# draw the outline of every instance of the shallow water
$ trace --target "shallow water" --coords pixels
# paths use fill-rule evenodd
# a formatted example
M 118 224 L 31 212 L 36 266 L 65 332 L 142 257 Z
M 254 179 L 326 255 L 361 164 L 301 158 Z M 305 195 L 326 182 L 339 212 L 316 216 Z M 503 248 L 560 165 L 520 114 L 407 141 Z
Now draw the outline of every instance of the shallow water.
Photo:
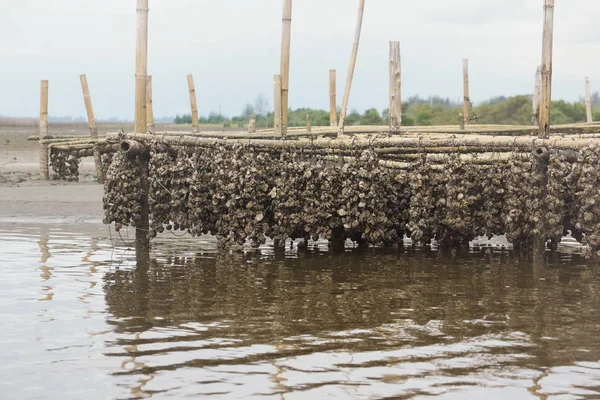
M 451 254 L 405 249 L 348 249 L 343 253 L 328 253 L 322 244 L 302 252 L 274 253 L 269 247 L 244 254 L 218 254 L 214 242 L 163 237 L 156 242 L 150 265 L 135 267 L 134 254 L 123 244 L 132 238 L 111 235 L 106 227 L 35 226 L 0 224 L 0 322 L 0 388 L 3 398 L 79 399 L 152 397 L 157 398 L 318 398 L 389 398 L 500 399 L 600 399 L 600 270 L 571 253 L 549 255 L 547 267 L 535 268 L 511 252 L 497 247 L 472 248 L 470 252 Z

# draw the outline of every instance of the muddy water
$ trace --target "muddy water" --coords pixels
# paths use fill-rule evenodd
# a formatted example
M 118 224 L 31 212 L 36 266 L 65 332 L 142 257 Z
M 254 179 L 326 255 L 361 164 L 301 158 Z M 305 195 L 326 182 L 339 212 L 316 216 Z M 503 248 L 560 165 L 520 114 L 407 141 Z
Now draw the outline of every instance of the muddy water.
M 218 254 L 213 242 L 164 237 L 157 242 L 149 265 L 135 268 L 134 255 L 124 244 L 130 237 L 117 238 L 103 227 L 76 227 L 11 225 L 0 225 L 0 361 L 1 398 L 89 399 L 102 398 L 176 398 L 210 396 L 217 398 L 419 398 L 554 399 L 600 398 L 600 269 L 571 254 L 550 255 L 547 268 L 534 268 L 511 252 L 494 247 L 474 248 L 468 253 L 444 254 L 408 249 L 351 249 L 334 255 L 320 245 L 303 252 L 274 253 L 270 248 L 242 255 Z

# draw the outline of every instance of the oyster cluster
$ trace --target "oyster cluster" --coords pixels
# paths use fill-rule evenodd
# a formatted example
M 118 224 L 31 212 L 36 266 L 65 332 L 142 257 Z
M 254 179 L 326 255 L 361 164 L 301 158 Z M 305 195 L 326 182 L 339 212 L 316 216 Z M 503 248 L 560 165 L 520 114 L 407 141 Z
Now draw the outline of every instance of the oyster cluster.
M 577 187 L 575 195 L 577 207 L 572 213 L 573 229 L 574 237 L 580 236 L 579 240 L 586 248 L 585 253 L 586 257 L 600 258 L 600 202 L 599 198 L 600 190 L 600 148 L 594 145 L 590 145 L 581 150 L 578 158 L 578 162 L 580 170 L 576 172 L 577 176 Z
M 429 245 L 434 241 L 443 247 L 463 246 L 476 237 L 503 235 L 518 249 L 530 249 L 536 235 L 543 231 L 548 245 L 555 249 L 564 234 L 569 232 L 588 247 L 589 251 L 600 255 L 600 203 L 596 202 L 600 180 L 600 148 L 590 146 L 580 151 L 578 163 L 559 152 L 551 152 L 549 159 L 542 162 L 532 153 L 514 152 L 508 162 L 493 160 L 466 161 L 457 153 L 433 163 L 424 155 L 406 169 L 394 168 L 381 162 L 381 156 L 372 149 L 352 151 L 351 157 L 299 149 L 260 148 L 237 142 L 222 141 L 203 147 L 172 146 L 161 142 L 151 143 L 148 169 L 149 239 L 165 231 L 181 231 L 196 236 L 207 234 L 215 235 L 221 247 L 240 249 L 245 243 L 257 248 L 269 238 L 282 247 L 289 240 L 326 239 L 335 247 L 349 239 L 360 244 L 385 245 L 400 243 L 407 234 L 416 245 Z M 145 165 L 140 158 L 116 153 L 103 155 L 103 165 L 107 165 L 104 202 L 105 223 L 115 223 L 118 230 L 127 225 L 136 226 L 141 219 L 141 200 L 145 194 L 143 178 Z
M 54 148 L 50 148 L 50 165 L 53 171 L 52 178 L 54 180 L 61 180 L 73 182 L 79 181 L 79 169 L 80 159 L 77 155 L 65 150 L 61 150 Z
M 103 206 L 105 215 L 103 222 L 107 224 L 115 223 L 115 229 L 118 233 L 124 226 L 130 226 L 134 227 L 141 222 L 142 199 L 145 194 L 143 178 L 145 172 L 145 163 L 138 157 L 132 157 L 119 152 L 114 154 L 111 164 L 107 170 L 104 187 Z

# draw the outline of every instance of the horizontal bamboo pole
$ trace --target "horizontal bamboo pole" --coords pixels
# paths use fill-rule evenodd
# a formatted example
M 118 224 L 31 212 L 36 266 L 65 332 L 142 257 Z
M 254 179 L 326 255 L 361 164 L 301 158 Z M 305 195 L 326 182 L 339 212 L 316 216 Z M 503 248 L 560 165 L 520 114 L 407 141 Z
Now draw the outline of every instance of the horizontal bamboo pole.
M 441 137 L 434 138 L 426 137 L 399 137 L 332 139 L 322 139 L 299 141 L 290 141 L 261 139 L 227 140 L 194 136 L 169 136 L 138 134 L 127 134 L 125 138 L 143 141 L 157 141 L 173 145 L 190 146 L 209 146 L 216 145 L 231 146 L 238 143 L 258 147 L 300 149 L 307 148 L 334 148 L 345 149 L 378 148 L 406 146 L 410 146 L 418 148 L 472 146 L 480 147 L 485 146 L 492 148 L 499 147 L 519 147 L 528 146 L 532 148 L 541 146 L 559 149 L 578 149 L 592 144 L 600 147 L 600 139 L 594 138 L 586 139 L 561 137 L 546 139 L 540 139 L 528 136 L 516 137 L 489 137 L 485 136 Z M 109 133 L 106 137 L 108 142 L 118 141 L 122 140 L 120 134 Z
M 79 138 L 83 139 L 87 139 L 89 137 L 86 135 L 81 134 L 83 135 L 67 135 L 63 136 L 57 135 L 51 135 L 45 136 L 45 140 L 50 139 L 79 139 Z M 26 139 L 29 141 L 39 141 L 41 136 L 35 135 L 34 136 L 30 136 Z

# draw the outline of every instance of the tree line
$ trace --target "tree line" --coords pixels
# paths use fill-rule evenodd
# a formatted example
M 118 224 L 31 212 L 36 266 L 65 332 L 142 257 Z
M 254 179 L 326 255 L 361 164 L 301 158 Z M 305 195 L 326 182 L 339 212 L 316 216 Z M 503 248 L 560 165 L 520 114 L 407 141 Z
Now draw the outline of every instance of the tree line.
M 453 125 L 458 123 L 463 106 L 460 102 L 437 96 L 422 98 L 418 96 L 412 96 L 402 103 L 402 126 Z M 532 123 L 532 95 L 518 95 L 510 97 L 499 96 L 483 102 L 471 108 L 470 115 L 472 122 L 483 124 L 512 125 L 528 125 Z M 247 103 L 240 115 L 229 118 L 212 111 L 208 116 L 199 117 L 199 124 L 215 124 L 227 127 L 243 127 L 252 114 L 256 117 L 257 127 L 262 128 L 273 127 L 274 116 L 265 97 L 260 94 L 253 103 Z M 581 97 L 578 101 L 568 102 L 563 100 L 553 101 L 551 111 L 551 124 L 562 124 L 586 122 L 586 111 L 584 102 Z M 330 111 L 308 108 L 299 108 L 294 110 L 289 109 L 288 126 L 306 126 L 306 115 L 310 114 L 313 126 L 330 126 Z M 360 113 L 354 108 L 347 114 L 346 125 L 387 125 L 389 117 L 389 109 L 380 110 L 372 108 Z M 597 91 L 592 95 L 593 121 L 600 121 L 600 95 Z M 178 124 L 192 124 L 191 114 L 176 115 L 174 122 Z

